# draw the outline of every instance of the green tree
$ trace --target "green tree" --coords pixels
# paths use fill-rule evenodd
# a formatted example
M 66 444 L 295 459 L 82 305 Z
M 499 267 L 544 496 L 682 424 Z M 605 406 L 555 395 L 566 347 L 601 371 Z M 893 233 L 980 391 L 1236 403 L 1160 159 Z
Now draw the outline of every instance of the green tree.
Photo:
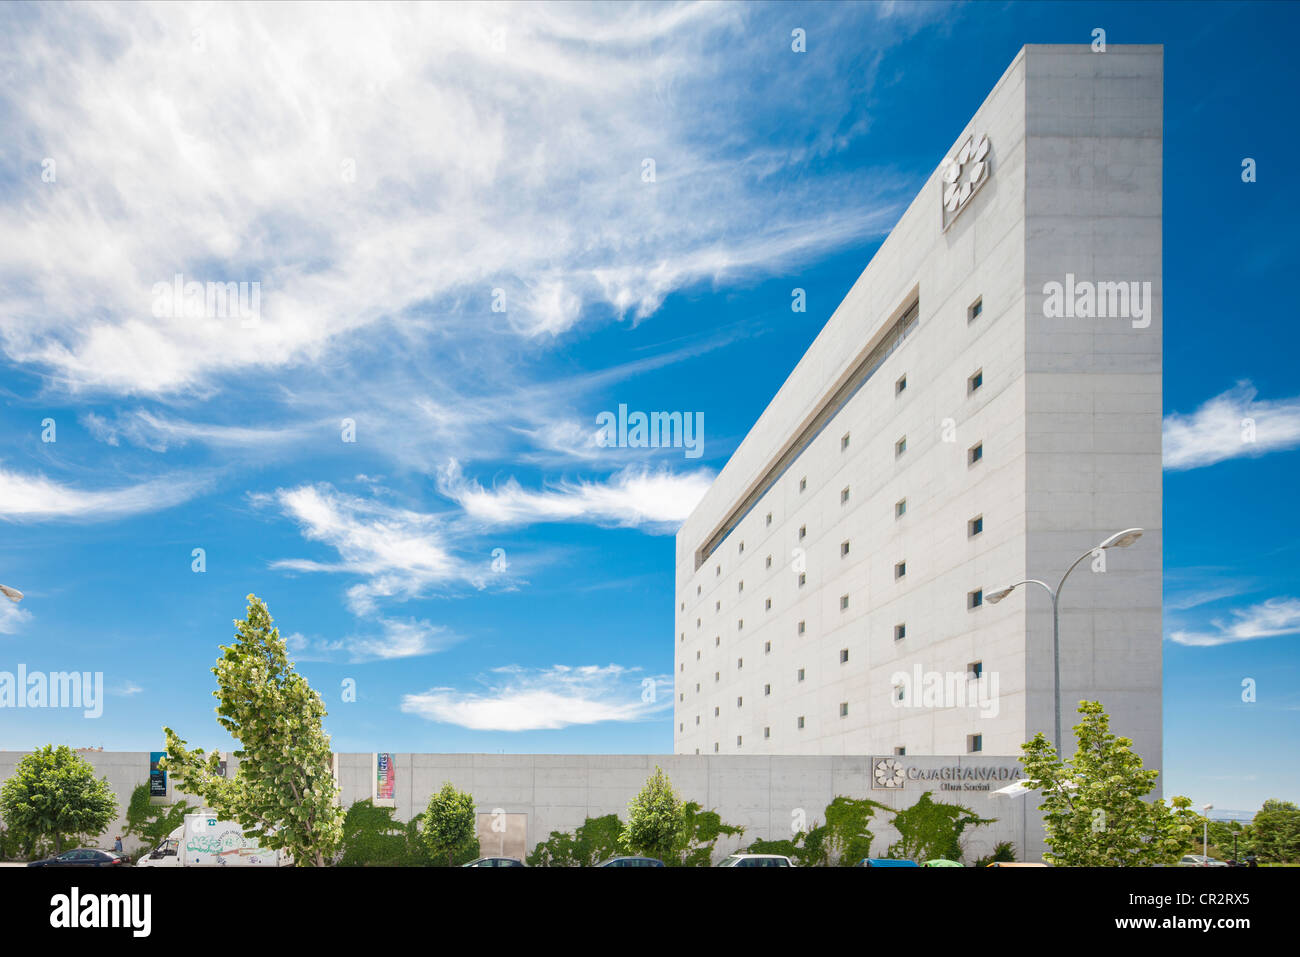
M 427 858 L 427 854 L 413 855 L 408 825 L 394 819 L 395 807 L 376 807 L 369 798 L 351 804 L 342 822 L 342 844 L 338 862 L 339 866 L 411 866 L 421 862 L 415 858 Z
M 743 834 L 744 828 L 725 824 L 714 810 L 704 811 L 697 802 L 687 802 L 683 809 L 683 828 L 679 846 L 675 848 L 671 860 L 665 859 L 665 864 L 680 866 L 707 867 L 711 865 L 717 842 L 722 836 L 737 836 Z
M 326 713 L 322 700 L 301 674 L 297 673 L 264 602 L 249 594 L 246 620 L 237 620 L 234 644 L 220 647 L 223 653 L 212 670 L 217 680 L 218 724 L 243 746 L 233 754 L 240 760 L 235 777 L 228 779 L 218 774 L 219 752 L 190 751 L 172 728 L 164 728 L 168 750 L 164 762 L 182 790 L 199 797 L 223 819 L 237 821 L 248 834 L 256 832 L 263 848 L 287 850 L 299 866 L 323 866 L 332 861 L 341 840 L 343 811 L 337 804 L 338 788 L 333 776 L 329 737 L 323 731 L 322 720 Z
M 1061 762 L 1053 746 L 1041 732 L 1022 747 L 1027 787 L 1042 791 L 1046 843 L 1051 850 L 1043 858 L 1057 866 L 1150 866 L 1173 863 L 1191 848 L 1196 817 L 1186 797 L 1174 797 L 1168 806 L 1163 800 L 1144 800 L 1154 789 L 1159 771 L 1144 769 L 1140 756 L 1133 751 L 1131 739 L 1110 734 L 1108 717 L 1098 702 L 1081 701 L 1078 712 L 1084 717 L 1074 728 L 1078 745 L 1072 762 Z
M 432 854 L 440 861 L 445 858 L 447 866 L 455 866 L 478 857 L 477 818 L 474 800 L 470 794 L 458 791 L 451 783 L 445 783 L 440 790 L 432 795 L 424 814 L 423 831 L 424 842 Z
M 1012 842 L 1003 841 L 996 844 L 991 854 L 977 859 L 974 867 L 986 867 L 993 863 L 1014 862 L 1016 859 L 1015 855 L 1016 851 L 1015 846 Z
M 168 805 L 156 805 L 151 802 L 149 784 L 143 783 L 133 789 L 126 812 L 126 824 L 124 835 L 137 837 L 150 846 L 155 845 L 165 838 L 176 828 L 183 825 L 185 816 L 191 809 L 186 801 Z
M 13 775 L 0 788 L 0 814 L 11 837 L 19 842 L 29 856 L 41 840 L 52 841 L 56 853 L 61 852 L 66 839 L 92 838 L 99 835 L 115 819 L 117 807 L 112 788 L 104 778 L 95 779 L 93 767 L 66 745 L 46 746 L 20 759 Z
M 657 765 L 655 771 L 629 805 L 627 822 L 624 826 L 621 841 L 632 853 L 660 859 L 667 863 L 675 859 L 675 852 L 687 839 L 686 831 L 687 827 L 685 805 L 675 792 L 667 776 Z
M 919 862 L 936 859 L 960 860 L 962 853 L 960 838 L 967 826 L 979 826 L 994 823 L 996 819 L 983 819 L 967 807 L 932 801 L 931 791 L 925 791 L 912 807 L 896 813 L 892 822 L 900 836 L 898 841 L 888 847 L 887 855 L 892 858 L 915 860 Z
M 617 814 L 610 814 L 595 818 L 588 818 L 572 833 L 552 831 L 546 841 L 539 843 L 527 857 L 526 862 L 529 866 L 558 867 L 589 867 L 609 858 L 620 855 L 624 850 L 621 844 L 623 825 Z
M 1300 860 L 1300 810 L 1295 803 L 1274 799 L 1265 800 L 1261 809 L 1255 816 L 1252 823 L 1255 852 L 1261 861 L 1273 863 L 1294 862 Z

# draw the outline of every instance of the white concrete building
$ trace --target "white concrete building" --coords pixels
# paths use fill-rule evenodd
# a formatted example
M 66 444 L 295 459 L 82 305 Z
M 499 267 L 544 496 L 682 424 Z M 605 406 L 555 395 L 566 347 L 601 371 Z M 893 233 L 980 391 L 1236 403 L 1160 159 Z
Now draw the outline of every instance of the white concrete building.
M 675 750 L 679 754 L 1014 755 L 1035 731 L 1053 732 L 1052 605 L 1044 590 L 1025 585 L 994 606 L 982 595 L 1027 577 L 1056 581 L 1074 559 L 1121 528 L 1145 528 L 1138 543 L 1081 563 L 1063 589 L 1061 604 L 1062 723 L 1068 751 L 1080 699 L 1101 699 L 1118 734 L 1130 736 L 1149 768 L 1161 763 L 1161 389 L 1162 47 L 1028 46 L 1022 49 L 753 427 L 676 537 Z M 938 699 L 922 693 L 932 673 L 951 676 Z

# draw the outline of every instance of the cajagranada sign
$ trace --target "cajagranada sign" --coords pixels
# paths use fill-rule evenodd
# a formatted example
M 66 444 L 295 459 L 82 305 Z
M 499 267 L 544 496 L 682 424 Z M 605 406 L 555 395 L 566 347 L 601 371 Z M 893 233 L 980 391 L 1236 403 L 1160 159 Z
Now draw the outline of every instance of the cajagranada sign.
M 989 765 L 963 766 L 957 764 L 926 767 L 918 767 L 899 757 L 879 757 L 872 759 L 872 788 L 884 790 L 902 789 L 909 783 L 916 783 L 948 791 L 990 791 L 1020 779 L 1024 776 L 1022 769 L 1015 766 L 993 766 Z

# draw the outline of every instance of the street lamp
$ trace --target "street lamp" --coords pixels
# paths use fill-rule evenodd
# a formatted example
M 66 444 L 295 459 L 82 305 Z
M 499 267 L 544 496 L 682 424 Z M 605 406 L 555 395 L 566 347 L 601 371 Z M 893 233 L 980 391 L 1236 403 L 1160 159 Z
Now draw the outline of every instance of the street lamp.
M 22 592 L 6 585 L 0 584 L 0 593 L 15 603 L 20 602 L 24 596 Z
M 1054 698 L 1054 744 L 1059 759 L 1061 755 L 1059 647 L 1059 595 L 1065 580 L 1078 564 L 1098 551 L 1114 547 L 1127 547 L 1137 541 L 1143 533 L 1143 528 L 1129 528 L 1113 534 L 1098 545 L 1086 551 L 1069 566 L 1054 590 L 1042 580 L 1026 579 L 986 595 L 985 600 L 994 605 L 1012 593 L 1021 584 L 1037 584 L 1047 591 L 1052 600 L 1053 622 Z

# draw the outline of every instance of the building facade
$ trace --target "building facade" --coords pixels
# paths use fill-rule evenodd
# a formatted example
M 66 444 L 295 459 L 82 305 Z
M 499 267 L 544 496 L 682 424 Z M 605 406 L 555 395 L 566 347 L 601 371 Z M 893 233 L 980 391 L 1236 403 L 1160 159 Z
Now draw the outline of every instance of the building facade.
M 1120 529 L 1145 529 L 1137 543 L 1092 554 L 1072 573 L 1061 595 L 1061 721 L 1068 750 L 1080 699 L 1101 700 L 1117 733 L 1131 737 L 1148 767 L 1161 763 L 1162 413 L 1161 212 L 1162 176 L 1162 47 L 1025 46 L 1019 53 L 676 535 L 675 749 L 679 754 L 924 755 L 1017 755 L 1028 736 L 1053 729 L 1052 611 L 1047 593 L 1025 585 L 994 605 L 984 596 L 1028 577 L 1055 582 L 1074 560 Z

